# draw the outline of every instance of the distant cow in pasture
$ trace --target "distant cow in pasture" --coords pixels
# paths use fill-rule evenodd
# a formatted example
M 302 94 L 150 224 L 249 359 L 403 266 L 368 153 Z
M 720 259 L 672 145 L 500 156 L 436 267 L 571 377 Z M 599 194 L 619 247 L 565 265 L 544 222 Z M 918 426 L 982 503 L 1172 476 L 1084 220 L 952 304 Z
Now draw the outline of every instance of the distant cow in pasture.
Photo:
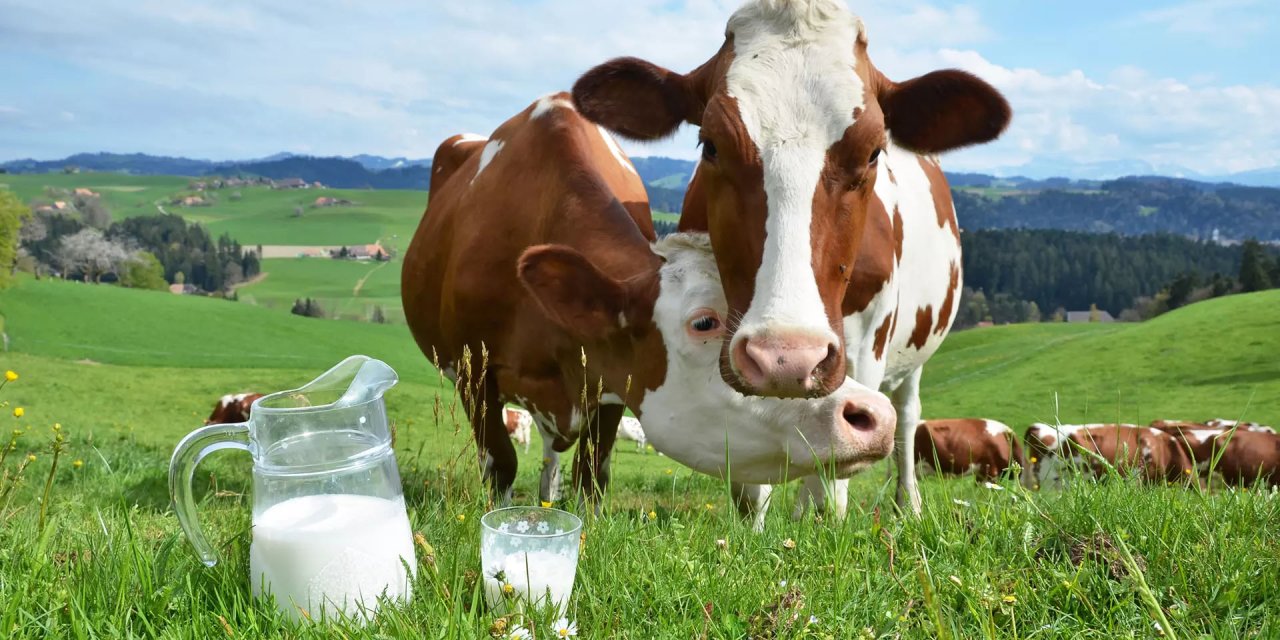
M 1233 485 L 1249 484 L 1259 480 L 1275 486 L 1280 480 L 1280 438 L 1265 426 L 1247 423 L 1241 424 L 1228 421 L 1209 421 L 1218 424 L 1225 422 L 1240 425 L 1236 428 L 1204 425 L 1166 425 L 1159 428 L 1171 435 L 1192 459 L 1202 475 L 1212 472 L 1220 475 L 1226 483 Z
M 636 58 L 617 58 L 591 69 L 574 84 L 573 102 L 587 118 L 632 139 L 651 140 L 671 136 L 684 122 L 698 126 L 702 157 L 687 191 L 678 229 L 709 233 L 732 321 L 723 333 L 721 378 L 747 396 L 805 398 L 827 395 L 848 377 L 891 394 L 899 418 L 894 454 L 898 472 L 897 505 L 915 514 L 921 509 L 914 471 L 914 432 L 920 417 L 919 384 L 922 367 L 949 332 L 959 304 L 961 284 L 960 233 L 950 192 L 936 154 L 996 139 L 1010 122 L 1011 108 L 995 87 L 959 70 L 941 70 L 900 82 L 891 81 L 872 62 L 864 23 L 838 0 L 747 1 L 728 18 L 721 47 L 705 62 L 685 75 Z M 841 516 L 847 503 L 847 482 L 824 483 L 808 477 L 800 505 L 830 499 Z M 766 502 L 768 487 L 735 487 L 739 504 Z
M 1032 472 L 1024 475 L 1024 483 L 1034 487 L 1043 484 L 1048 476 L 1060 482 L 1063 465 L 1080 468 L 1100 478 L 1113 468 L 1122 475 L 1137 474 L 1144 480 L 1154 482 L 1197 482 L 1193 461 L 1170 433 L 1158 429 L 1127 424 L 1048 425 L 1037 423 L 1030 428 L 1024 438 L 1027 454 L 1031 460 Z
M 935 419 L 920 423 L 916 431 L 915 454 L 920 475 L 933 471 L 946 475 L 961 475 L 973 473 L 978 481 L 987 481 L 1001 477 L 1016 461 L 1022 469 L 1027 465 L 1022 444 L 1011 428 L 998 421 L 982 419 Z
M 624 415 L 620 421 L 618 431 L 618 438 L 637 442 L 637 451 L 643 451 L 647 442 L 645 434 L 641 424 L 639 420 L 633 417 Z
M 508 434 L 514 442 L 523 446 L 525 454 L 529 451 L 533 420 L 532 415 L 524 409 L 516 407 L 504 407 L 504 422 Z
M 264 396 L 259 393 L 241 393 L 239 394 L 230 394 L 222 396 L 205 422 L 206 425 L 219 424 L 239 423 L 249 421 L 251 407 L 254 401 Z
M 1235 427 L 1241 430 L 1264 433 L 1276 433 L 1275 429 L 1271 427 L 1252 422 L 1242 422 L 1233 420 L 1221 419 L 1212 419 L 1205 423 L 1208 427 L 1227 428 Z
M 609 457 L 624 410 L 629 409 L 644 423 L 646 439 L 681 463 L 708 474 L 756 483 L 773 483 L 829 471 L 843 478 L 890 454 L 896 418 L 888 398 L 847 378 L 823 398 L 786 399 L 743 396 L 719 376 L 721 346 L 726 329 L 727 305 L 708 234 L 678 233 L 656 241 L 644 184 L 610 133 L 583 118 L 564 93 L 545 96 L 502 124 L 485 141 L 462 142 L 471 151 L 434 179 L 429 205 L 404 257 L 401 290 L 408 325 L 422 353 L 437 356 L 444 374 L 459 384 L 488 481 L 499 503 L 509 503 L 517 468 L 515 451 L 498 411 L 472 408 L 517 403 L 529 410 L 542 435 L 544 450 L 540 500 L 556 500 L 560 455 L 579 442 L 573 467 L 574 486 L 591 499 L 609 484 Z M 459 139 L 450 139 L 442 151 L 450 157 Z

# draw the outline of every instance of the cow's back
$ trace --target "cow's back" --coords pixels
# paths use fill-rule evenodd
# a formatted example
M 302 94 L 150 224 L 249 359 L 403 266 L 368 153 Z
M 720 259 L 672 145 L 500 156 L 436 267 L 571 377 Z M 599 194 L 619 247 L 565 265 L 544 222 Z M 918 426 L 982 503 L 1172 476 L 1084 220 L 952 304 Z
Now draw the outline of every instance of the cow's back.
M 606 274 L 627 273 L 632 266 L 610 258 L 607 247 L 597 246 L 605 239 L 624 234 L 654 234 L 643 185 L 629 164 L 623 166 L 598 128 L 573 111 L 565 94 L 543 98 L 500 126 L 483 144 L 465 142 L 472 150 L 459 159 L 451 152 L 458 140 L 456 136 L 445 142 L 437 153 L 453 158 L 431 199 L 405 257 L 402 272 L 402 294 L 408 326 L 425 355 L 435 354 L 447 374 L 453 374 L 466 346 L 476 355 L 472 365 L 478 368 L 481 345 L 490 353 L 488 369 L 501 377 L 545 378 L 548 388 L 530 390 L 531 395 L 554 397 L 564 391 L 556 386 L 561 373 L 551 357 L 561 346 L 553 339 L 560 334 L 538 310 L 517 279 L 517 260 L 529 246 L 547 243 L 568 244 L 586 252 Z M 601 215 L 608 206 L 626 209 L 627 216 Z

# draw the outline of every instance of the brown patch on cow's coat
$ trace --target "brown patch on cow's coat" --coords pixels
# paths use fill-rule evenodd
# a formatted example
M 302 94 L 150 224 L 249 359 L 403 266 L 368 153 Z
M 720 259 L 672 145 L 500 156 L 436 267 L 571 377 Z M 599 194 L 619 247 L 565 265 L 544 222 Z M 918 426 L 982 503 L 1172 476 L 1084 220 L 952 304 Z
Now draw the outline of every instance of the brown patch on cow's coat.
M 866 309 L 891 278 L 896 266 L 895 254 L 900 260 L 901 254 L 902 220 L 896 208 L 891 220 L 879 198 L 874 195 L 868 205 L 868 219 L 863 231 L 861 244 L 851 273 L 847 274 L 849 285 L 842 303 L 843 316 L 848 316 Z
M 933 315 L 933 310 L 932 305 L 927 305 L 926 307 L 917 309 L 916 314 L 916 322 L 908 344 L 919 350 L 924 347 L 931 332 Z
M 959 266 L 953 261 L 950 266 L 950 280 L 948 290 L 942 306 L 940 307 L 938 320 L 933 333 L 939 335 L 943 335 L 949 328 L 956 301 L 956 293 L 959 287 L 960 275 Z
M 890 328 L 892 319 L 892 315 L 886 316 L 882 324 L 874 331 L 874 342 L 873 347 L 876 360 L 882 360 L 889 338 Z
M 938 164 L 929 160 L 924 156 L 917 156 L 919 164 L 928 179 L 938 224 L 940 228 L 949 227 L 958 245 L 960 242 L 960 232 L 950 189 L 943 172 Z

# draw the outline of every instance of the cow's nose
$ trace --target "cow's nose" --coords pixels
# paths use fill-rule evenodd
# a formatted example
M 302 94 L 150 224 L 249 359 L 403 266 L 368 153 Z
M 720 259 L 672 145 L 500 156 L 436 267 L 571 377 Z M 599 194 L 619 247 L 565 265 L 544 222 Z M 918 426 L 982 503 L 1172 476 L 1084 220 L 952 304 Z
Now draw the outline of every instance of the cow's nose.
M 826 337 L 803 333 L 792 334 L 773 332 L 759 336 L 741 336 L 731 350 L 731 363 L 742 381 L 750 389 L 765 395 L 780 397 L 807 397 L 820 388 L 824 371 L 838 359 L 839 346 Z
M 864 389 L 846 395 L 836 407 L 836 413 L 833 417 L 837 428 L 856 441 L 878 441 L 887 437 L 891 438 L 896 428 L 896 412 L 886 396 L 874 390 Z

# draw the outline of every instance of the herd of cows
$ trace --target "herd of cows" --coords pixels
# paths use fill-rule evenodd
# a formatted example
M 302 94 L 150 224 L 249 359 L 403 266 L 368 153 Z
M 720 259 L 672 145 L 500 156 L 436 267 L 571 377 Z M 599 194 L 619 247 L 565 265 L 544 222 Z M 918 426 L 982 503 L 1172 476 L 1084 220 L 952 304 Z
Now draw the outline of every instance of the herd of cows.
M 800 503 L 844 516 L 849 476 L 892 454 L 897 471 L 896 502 L 906 513 L 919 513 L 916 461 L 941 470 L 953 464 L 991 476 L 1004 472 L 1019 447 L 1009 428 L 990 421 L 921 421 L 921 370 L 951 330 L 962 284 L 959 221 L 936 153 L 994 140 L 1006 129 L 1013 111 L 995 87 L 961 70 L 939 70 L 905 81 L 891 81 L 870 61 L 866 27 L 837 0 L 749 0 L 729 17 L 722 46 L 706 62 L 685 75 L 633 57 L 610 60 L 586 72 L 569 91 L 540 97 L 486 136 L 461 133 L 442 142 L 433 158 L 429 205 L 403 259 L 401 293 L 407 324 L 423 355 L 458 385 L 487 478 L 499 503 L 509 503 L 518 464 L 512 437 L 526 447 L 535 424 L 544 445 L 539 500 L 554 501 L 561 485 L 559 455 L 576 445 L 572 485 L 584 499 L 596 499 L 609 483 L 609 457 L 627 409 L 643 422 L 644 437 L 656 450 L 697 471 L 730 480 L 741 513 L 761 523 L 773 485 L 803 478 Z M 684 122 L 697 127 L 702 155 L 689 184 L 677 233 L 656 239 L 644 183 L 612 135 L 643 141 L 671 136 Z M 1163 459 L 1185 449 L 1153 446 L 1162 431 L 1124 425 L 1087 425 L 1040 432 L 1025 468 L 1034 474 L 1051 460 L 1092 453 L 1107 459 Z M 1235 445 L 1190 425 L 1176 436 L 1213 440 L 1207 450 L 1227 456 Z M 510 403 L 529 414 L 500 410 Z

